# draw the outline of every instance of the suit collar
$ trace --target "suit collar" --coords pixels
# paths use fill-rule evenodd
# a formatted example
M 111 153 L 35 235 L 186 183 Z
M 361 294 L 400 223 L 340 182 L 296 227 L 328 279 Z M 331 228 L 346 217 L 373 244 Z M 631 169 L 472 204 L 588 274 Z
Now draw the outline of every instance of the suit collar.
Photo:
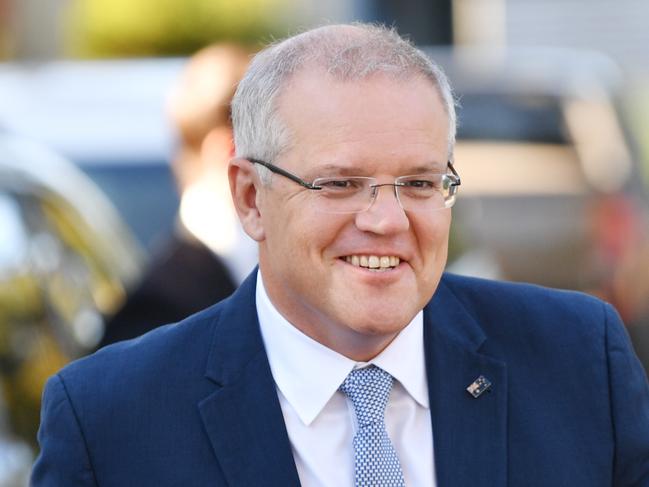
M 215 319 L 211 351 L 207 361 L 205 376 L 217 384 L 217 390 L 199 403 L 199 410 L 207 433 L 219 464 L 229 485 L 268 485 L 299 486 L 299 480 L 274 383 L 259 330 L 255 305 L 254 293 L 257 273 L 253 272 L 240 287 L 221 307 L 221 314 Z
M 458 487 L 479 485 L 490 486 L 506 486 L 507 469 L 506 432 L 507 416 L 507 374 L 505 362 L 484 353 L 488 345 L 488 340 L 482 328 L 443 279 L 434 297 L 425 309 L 424 334 L 426 359 L 433 430 L 436 471 L 439 487 Z M 489 391 L 475 398 L 467 392 L 466 388 L 481 375 L 493 383 Z
M 445 340 L 469 351 L 478 351 L 486 341 L 487 337 L 482 327 L 456 295 L 451 286 L 447 282 L 446 273 L 440 283 L 432 299 L 425 308 L 425 315 L 427 319 L 428 331 Z
M 232 383 L 241 373 L 245 369 L 246 365 L 260 355 L 265 355 L 264 346 L 259 329 L 255 301 L 256 271 L 251 273 L 232 296 L 222 303 L 221 312 L 214 325 L 211 345 L 206 368 L 205 376 L 220 385 L 226 385 Z

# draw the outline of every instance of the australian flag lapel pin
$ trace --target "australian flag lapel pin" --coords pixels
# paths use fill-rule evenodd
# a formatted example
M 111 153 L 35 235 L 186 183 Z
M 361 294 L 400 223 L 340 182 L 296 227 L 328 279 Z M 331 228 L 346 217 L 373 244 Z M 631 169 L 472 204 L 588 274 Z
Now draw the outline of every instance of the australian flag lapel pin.
M 487 378 L 482 375 L 480 375 L 477 379 L 470 384 L 466 389 L 474 398 L 478 398 L 483 393 L 491 388 L 492 384 Z

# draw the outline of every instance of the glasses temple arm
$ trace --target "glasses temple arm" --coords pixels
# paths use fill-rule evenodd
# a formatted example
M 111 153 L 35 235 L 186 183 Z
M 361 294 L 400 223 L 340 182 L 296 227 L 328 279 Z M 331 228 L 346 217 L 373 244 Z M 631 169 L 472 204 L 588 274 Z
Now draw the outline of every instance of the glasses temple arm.
M 308 189 L 315 190 L 321 190 L 322 188 L 314 185 L 305 181 L 285 170 L 273 164 L 257 159 L 249 158 L 248 161 L 252 163 L 261 165 L 265 167 L 272 172 L 279 174 L 295 182 Z
M 451 170 L 452 174 L 457 178 L 457 181 L 452 183 L 453 186 L 460 186 L 461 184 L 461 179 L 459 175 L 455 169 L 450 159 L 447 163 L 447 167 Z

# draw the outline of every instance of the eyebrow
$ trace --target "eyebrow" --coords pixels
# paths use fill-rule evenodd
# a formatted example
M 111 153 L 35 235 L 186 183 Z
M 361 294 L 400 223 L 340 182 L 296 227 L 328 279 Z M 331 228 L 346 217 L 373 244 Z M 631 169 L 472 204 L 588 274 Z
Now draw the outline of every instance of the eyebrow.
M 324 165 L 313 168 L 310 172 L 317 175 L 314 177 L 358 176 L 363 176 L 368 175 L 367 168 L 359 166 L 344 166 L 333 164 L 324 164 Z M 445 173 L 447 169 L 447 161 L 442 162 L 444 163 L 433 162 L 412 166 L 402 173 L 405 175 L 418 174 L 431 172 L 440 173 Z
M 445 173 L 447 169 L 448 165 L 448 160 L 441 163 L 437 162 L 431 162 L 427 164 L 421 165 L 416 166 L 409 169 L 409 174 L 415 174 L 431 172 L 438 173 Z
M 314 168 L 312 172 L 316 172 L 319 174 L 330 176 L 357 176 L 366 173 L 366 170 L 360 167 L 356 166 L 343 166 L 332 164 L 325 164 L 325 165 Z

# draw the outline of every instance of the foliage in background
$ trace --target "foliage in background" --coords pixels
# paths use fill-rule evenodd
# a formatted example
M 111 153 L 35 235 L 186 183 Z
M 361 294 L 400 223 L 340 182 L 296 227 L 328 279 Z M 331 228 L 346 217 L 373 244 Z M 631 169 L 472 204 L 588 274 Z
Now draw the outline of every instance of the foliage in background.
M 68 34 L 66 44 L 67 50 L 71 56 L 86 58 L 153 56 L 170 56 L 191 54 L 201 47 L 214 41 L 227 40 L 256 45 L 267 42 L 274 37 L 284 37 L 300 16 L 300 3 L 293 0 L 72 0 L 68 13 Z
M 8 0 L 0 0 L 0 61 L 9 58 L 11 47 L 10 24 L 10 10 Z

